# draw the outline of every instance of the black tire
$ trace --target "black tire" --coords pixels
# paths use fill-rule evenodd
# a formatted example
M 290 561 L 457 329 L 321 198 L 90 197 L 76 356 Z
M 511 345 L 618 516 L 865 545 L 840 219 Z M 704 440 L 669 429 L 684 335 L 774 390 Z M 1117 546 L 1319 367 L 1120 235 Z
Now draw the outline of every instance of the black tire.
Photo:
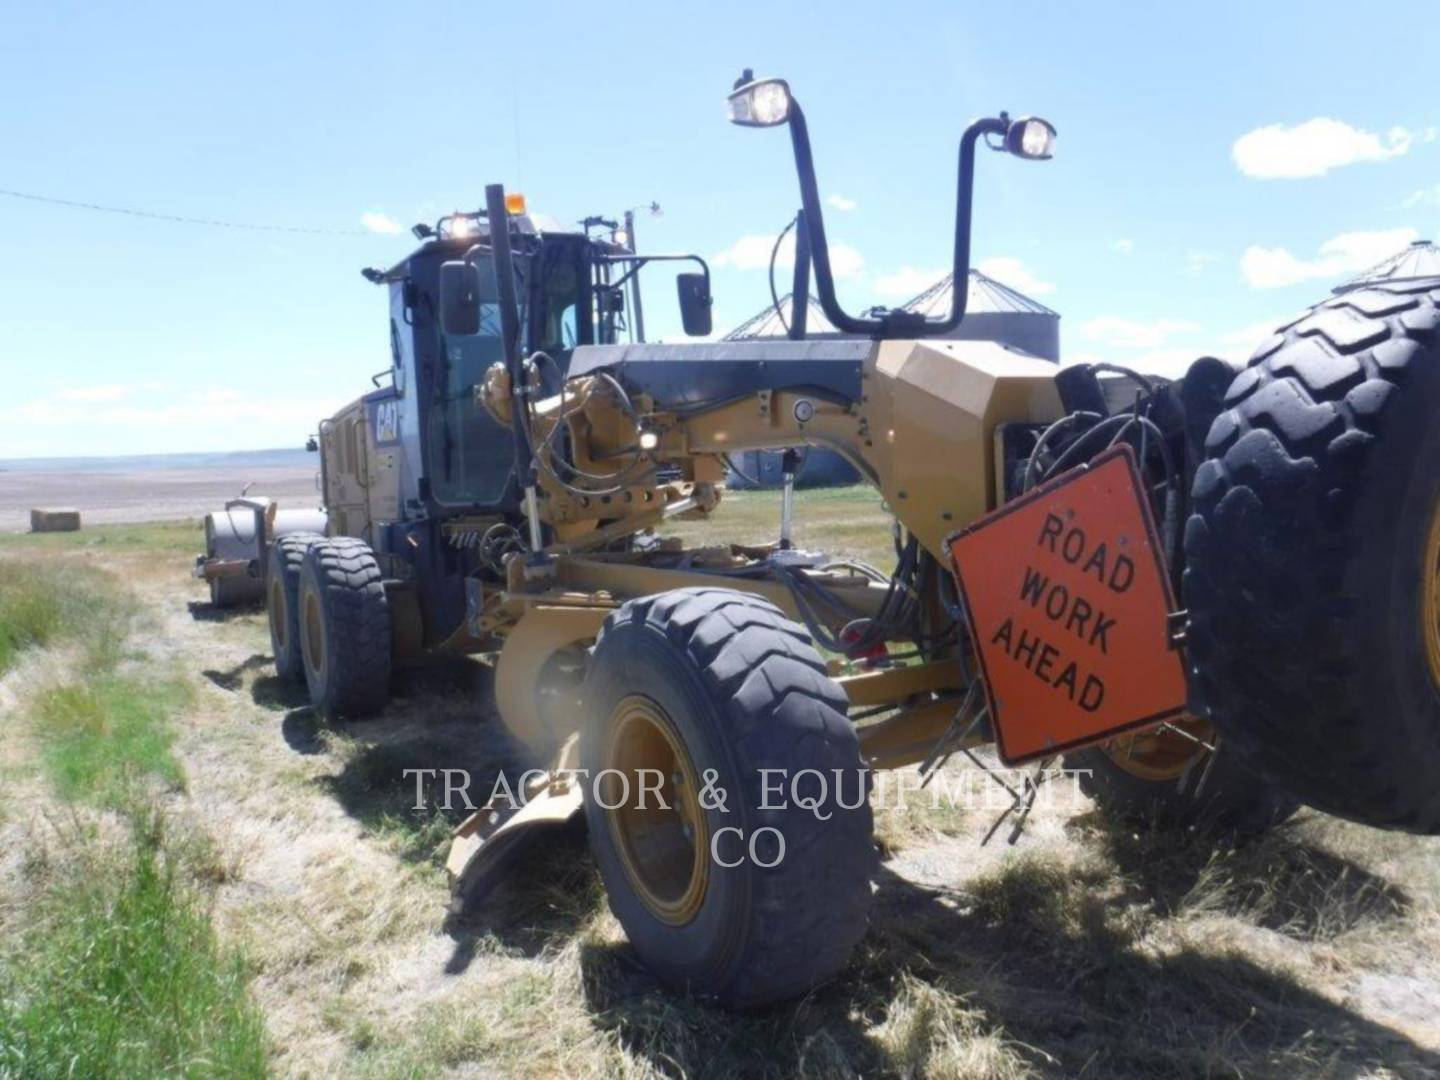
M 317 533 L 305 532 L 280 537 L 271 545 L 266 562 L 266 604 L 272 650 L 278 677 L 288 682 L 298 683 L 304 680 L 304 664 L 301 648 L 298 613 L 299 607 L 298 597 L 300 572 L 305 552 L 311 544 L 324 538 Z
M 387 701 L 392 662 L 391 628 L 387 597 L 378 563 L 368 545 L 352 537 L 314 540 L 306 549 L 302 562 L 299 592 L 299 628 L 306 681 L 313 706 L 326 719 L 358 718 L 378 712 Z
M 726 589 L 688 588 L 627 602 L 606 620 L 595 647 L 584 687 L 587 721 L 580 754 L 592 780 L 606 759 L 604 745 L 617 711 L 640 694 L 672 719 L 698 776 L 715 769 L 716 790 L 725 791 L 727 810 L 704 809 L 705 835 L 727 826 L 761 838 L 758 860 L 770 862 L 780 850 L 771 828 L 784 838 L 784 858 L 769 869 L 747 860 L 729 868 L 711 860 L 696 913 L 681 926 L 658 918 L 627 877 L 626 858 L 592 784 L 585 802 L 591 842 L 613 911 L 643 962 L 670 986 L 733 1008 L 755 1006 L 797 995 L 840 971 L 865 930 L 877 857 L 868 794 L 870 780 L 853 726 L 846 717 L 847 697 L 828 674 L 807 633 L 767 601 Z M 841 793 L 851 810 L 836 805 L 834 787 L 820 812 L 834 815 L 827 821 L 773 794 L 762 810 L 761 769 L 783 770 L 788 778 L 807 768 L 844 778 Z M 734 833 L 720 837 L 720 854 L 729 862 L 743 852 L 727 850 Z
M 1081 770 L 1078 779 L 1082 789 L 1108 818 L 1130 825 L 1154 826 L 1161 829 L 1211 834 L 1216 836 L 1253 835 L 1288 819 L 1299 806 L 1291 795 L 1253 774 L 1236 755 L 1221 744 L 1211 765 L 1207 751 L 1200 748 L 1184 777 L 1150 778 L 1125 768 L 1103 749 L 1089 749 L 1065 756 L 1066 769 Z
M 1222 730 L 1226 745 L 1254 769 L 1322 810 L 1366 824 L 1423 833 L 1440 832 L 1440 677 L 1427 652 L 1424 602 L 1427 542 L 1440 499 L 1440 279 L 1379 284 L 1331 298 L 1267 340 L 1234 382 L 1206 440 L 1207 461 L 1197 470 L 1186 540 L 1192 707 Z

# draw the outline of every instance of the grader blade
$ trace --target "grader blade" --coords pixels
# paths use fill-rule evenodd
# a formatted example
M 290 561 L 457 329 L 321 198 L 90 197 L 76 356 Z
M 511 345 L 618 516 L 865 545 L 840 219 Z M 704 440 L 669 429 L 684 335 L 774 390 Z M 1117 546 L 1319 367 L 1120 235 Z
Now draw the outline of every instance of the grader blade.
M 455 831 L 446 865 L 452 884 L 451 913 L 458 914 L 484 897 L 501 879 L 506 869 L 531 841 L 548 831 L 569 824 L 582 810 L 581 786 L 566 781 L 550 780 L 539 793 L 521 805 L 506 805 L 493 801 L 466 819 Z

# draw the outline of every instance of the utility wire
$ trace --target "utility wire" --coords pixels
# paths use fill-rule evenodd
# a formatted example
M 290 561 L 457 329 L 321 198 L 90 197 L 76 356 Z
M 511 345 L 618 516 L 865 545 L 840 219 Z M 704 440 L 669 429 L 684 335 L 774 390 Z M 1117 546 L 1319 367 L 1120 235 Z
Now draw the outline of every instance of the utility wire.
M 0 196 L 47 204 L 188 225 L 196 225 L 247 231 L 343 236 L 372 236 L 371 232 L 361 229 L 338 229 L 319 227 L 273 225 L 235 222 L 217 219 L 199 218 L 70 200 L 5 189 L 0 189 Z

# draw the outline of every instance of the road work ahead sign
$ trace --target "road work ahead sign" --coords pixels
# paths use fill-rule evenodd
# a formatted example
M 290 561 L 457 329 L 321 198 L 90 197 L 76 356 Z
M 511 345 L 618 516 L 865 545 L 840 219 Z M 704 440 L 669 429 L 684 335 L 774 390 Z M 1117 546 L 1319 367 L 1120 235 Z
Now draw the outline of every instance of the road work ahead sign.
M 1182 713 L 1187 696 L 1182 653 L 1170 644 L 1169 616 L 1176 608 L 1152 518 L 1130 448 L 1123 445 L 1008 504 L 947 540 L 979 658 L 1001 760 L 1012 765 L 1111 737 L 1126 730 L 1154 724 Z

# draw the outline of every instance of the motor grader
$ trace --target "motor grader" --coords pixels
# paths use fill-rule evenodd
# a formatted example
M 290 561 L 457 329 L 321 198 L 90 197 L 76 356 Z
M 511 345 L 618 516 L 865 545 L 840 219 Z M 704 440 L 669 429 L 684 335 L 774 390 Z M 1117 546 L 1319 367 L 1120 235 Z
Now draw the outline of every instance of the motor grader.
M 458 829 L 449 859 L 459 908 L 491 885 L 521 841 L 582 813 L 611 906 L 641 959 L 669 984 L 736 1007 L 792 996 L 839 971 L 864 931 L 877 861 L 867 794 L 874 770 L 916 766 L 927 776 L 950 755 L 993 744 L 999 764 L 1021 769 L 1063 760 L 1107 814 L 1171 825 L 1229 831 L 1267 828 L 1303 802 L 1359 822 L 1425 833 L 1440 827 L 1440 280 L 1395 280 L 1331 298 L 1274 332 L 1243 370 L 1203 357 L 1175 382 L 1103 364 L 1061 368 L 994 343 L 941 339 L 966 315 L 963 287 L 943 320 L 878 308 L 856 317 L 838 303 L 805 115 L 786 82 L 744 76 L 727 101 L 738 125 L 789 128 L 800 186 L 794 295 L 808 295 L 810 270 L 828 320 L 852 339 L 807 340 L 800 310 L 789 341 L 547 346 L 534 317 L 534 253 L 496 185 L 487 190 L 487 235 L 437 268 L 433 355 L 483 342 L 495 360 L 469 385 L 419 378 L 459 396 L 485 430 L 514 500 L 436 507 L 444 455 L 469 429 L 433 434 L 436 393 L 419 387 L 390 430 L 415 471 L 316 538 L 279 540 L 267 563 L 271 624 L 280 671 L 304 677 L 320 710 L 341 718 L 380 706 L 392 663 L 427 647 L 493 654 L 498 714 L 532 765 L 520 799 L 488 806 Z M 895 520 L 896 567 L 888 573 L 793 547 L 790 486 L 782 493 L 777 537 L 746 545 L 688 547 L 663 535 L 666 522 L 722 514 L 728 455 L 808 446 L 838 451 L 881 493 Z M 973 122 L 960 138 L 953 280 L 967 281 L 975 158 L 983 148 L 1034 161 L 1051 156 L 1055 131 L 1045 120 L 1001 115 Z M 357 455 L 334 441 L 339 419 L 326 430 L 327 494 Z M 1035 789 L 1015 790 L 1018 816 Z

